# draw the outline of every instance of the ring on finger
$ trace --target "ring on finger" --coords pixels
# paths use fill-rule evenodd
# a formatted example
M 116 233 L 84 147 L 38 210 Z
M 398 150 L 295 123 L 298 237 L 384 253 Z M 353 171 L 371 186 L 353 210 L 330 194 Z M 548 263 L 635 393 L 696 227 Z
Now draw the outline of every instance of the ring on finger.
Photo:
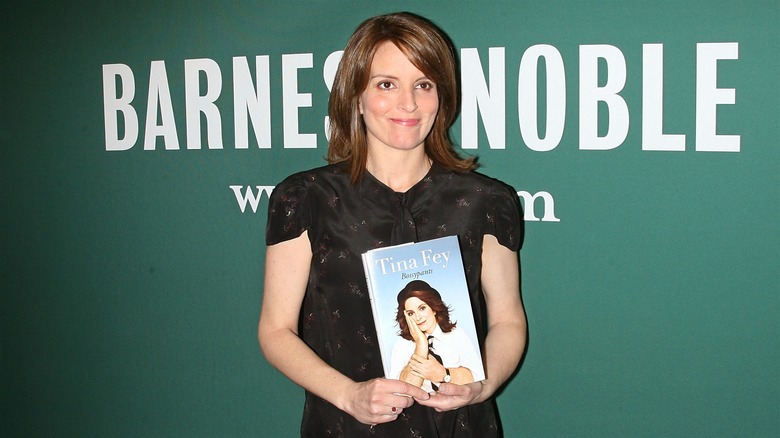
M 394 405 L 392 408 L 391 406 L 391 412 L 393 415 L 397 414 L 397 409 Z

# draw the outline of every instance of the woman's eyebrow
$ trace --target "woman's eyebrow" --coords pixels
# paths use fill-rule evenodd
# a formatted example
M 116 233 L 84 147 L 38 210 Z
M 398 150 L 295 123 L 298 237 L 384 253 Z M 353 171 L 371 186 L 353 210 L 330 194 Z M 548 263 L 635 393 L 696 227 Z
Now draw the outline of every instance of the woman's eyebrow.
M 382 78 L 385 79 L 392 79 L 396 80 L 399 78 L 398 77 L 391 75 L 379 73 L 380 74 L 377 74 L 370 76 L 370 79 Z
M 399 80 L 399 77 L 395 76 L 391 74 L 377 73 L 378 74 L 371 75 L 368 80 L 372 80 L 378 78 L 386 79 Z M 426 76 L 422 76 L 414 80 L 414 82 L 418 82 L 424 80 L 430 81 L 432 82 L 434 81 Z

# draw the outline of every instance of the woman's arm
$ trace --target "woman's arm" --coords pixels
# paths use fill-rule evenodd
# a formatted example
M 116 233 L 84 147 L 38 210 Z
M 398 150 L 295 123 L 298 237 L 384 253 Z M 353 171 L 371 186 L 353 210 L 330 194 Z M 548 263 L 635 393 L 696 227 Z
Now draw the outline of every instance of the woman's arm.
M 458 384 L 462 384 L 474 382 L 474 378 L 472 373 L 470 369 L 462 366 L 454 368 L 449 368 L 451 379 L 450 383 Z
M 501 245 L 493 235 L 486 235 L 483 242 L 482 263 L 482 286 L 486 301 L 488 320 L 488 329 L 485 345 L 486 380 L 465 385 L 441 384 L 438 393 L 429 400 L 420 402 L 441 411 L 453 409 L 466 405 L 483 401 L 491 397 L 506 381 L 518 366 L 526 345 L 527 324 L 520 294 L 519 264 L 516 253 Z
M 450 383 L 457 384 L 464 384 L 474 382 L 474 378 L 470 369 L 463 366 L 446 368 L 435 359 L 429 355 L 426 359 L 415 355 L 410 361 L 408 366 L 412 371 L 421 375 L 432 382 L 438 385 L 444 381 L 448 369 L 450 374 Z
M 414 371 L 413 366 L 413 362 L 420 356 L 413 354 L 410 358 L 407 364 L 400 373 L 399 380 L 403 381 L 418 387 L 422 387 L 424 381 L 424 377 L 417 372 Z
M 483 382 L 483 390 L 479 401 L 489 398 L 503 385 L 516 369 L 525 351 L 527 336 L 527 321 L 521 298 L 520 283 L 520 270 L 517 253 L 501 245 L 493 235 L 485 235 L 482 259 L 482 283 L 487 307 L 488 323 L 488 331 L 485 344 L 486 366 L 486 378 Z
M 394 394 L 407 394 L 419 399 L 428 398 L 427 392 L 397 380 L 376 379 L 366 382 L 355 382 L 331 367 L 320 358 L 298 336 L 299 314 L 307 285 L 312 254 L 307 232 L 302 236 L 267 247 L 263 299 L 258 331 L 260 346 L 267 360 L 295 383 L 355 417 L 358 421 L 368 424 L 375 424 L 394 420 L 401 409 L 396 409 L 396 414 L 392 413 L 391 408 L 406 408 L 414 402 L 411 398 Z
M 413 320 L 411 316 L 404 312 L 404 317 L 406 321 L 409 332 L 415 345 L 415 349 L 413 353 L 410 357 L 406 365 L 400 373 L 399 379 L 421 388 L 424 382 L 424 375 L 418 370 L 413 370 L 413 364 L 428 356 L 428 342 L 425 335 Z

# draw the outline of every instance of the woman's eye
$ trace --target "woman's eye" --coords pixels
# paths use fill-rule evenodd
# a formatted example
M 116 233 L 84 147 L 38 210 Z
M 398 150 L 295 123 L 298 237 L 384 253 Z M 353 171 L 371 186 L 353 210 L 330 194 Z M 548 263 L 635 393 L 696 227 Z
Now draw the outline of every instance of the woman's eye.
M 434 84 L 430 82 L 422 82 L 417 85 L 417 88 L 425 90 L 431 90 L 434 88 Z
M 383 82 L 378 83 L 378 88 L 385 90 L 387 90 L 393 88 L 393 84 L 391 82 L 385 81 L 381 81 Z

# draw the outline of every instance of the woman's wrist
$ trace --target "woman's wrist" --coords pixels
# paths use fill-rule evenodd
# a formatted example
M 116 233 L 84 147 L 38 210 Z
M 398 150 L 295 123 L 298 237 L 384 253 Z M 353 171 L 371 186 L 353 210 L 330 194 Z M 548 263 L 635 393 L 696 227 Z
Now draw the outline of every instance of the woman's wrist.
M 450 372 L 447 368 L 442 366 L 441 378 L 437 381 L 442 382 L 449 383 L 450 377 L 451 376 Z
M 477 403 L 485 401 L 492 397 L 492 396 L 495 391 L 495 389 L 491 383 L 487 380 L 483 380 L 474 383 L 477 392 L 476 396 L 474 400 L 476 404 Z
M 331 403 L 342 411 L 350 413 L 350 399 L 349 395 L 354 391 L 357 384 L 358 383 L 354 381 L 350 381 L 350 383 L 343 386 L 342 390 L 334 391 L 334 395 L 333 400 L 330 401 Z
M 331 389 L 328 397 L 322 397 L 336 407 L 352 415 L 353 401 L 354 397 L 353 396 L 360 388 L 361 382 L 357 382 L 345 376 L 344 379 L 340 379 Z

